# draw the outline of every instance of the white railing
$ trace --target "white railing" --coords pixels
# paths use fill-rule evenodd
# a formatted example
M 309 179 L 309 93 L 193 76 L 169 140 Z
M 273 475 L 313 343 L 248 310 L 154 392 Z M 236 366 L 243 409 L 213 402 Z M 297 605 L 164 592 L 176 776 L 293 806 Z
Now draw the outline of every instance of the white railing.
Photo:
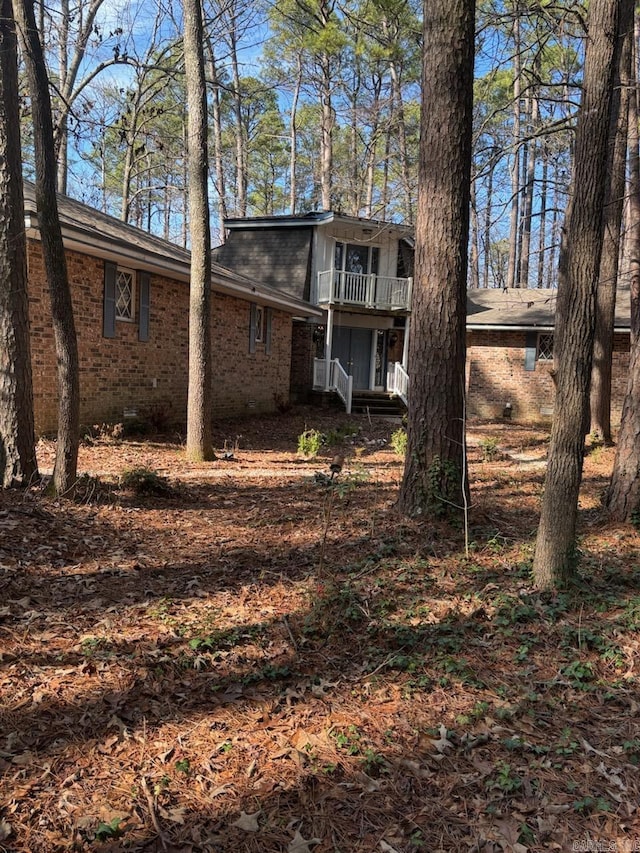
M 411 306 L 412 279 L 355 273 L 334 269 L 318 272 L 318 304 L 331 304 L 350 305 L 379 310 L 409 310 Z
M 336 391 L 345 404 L 347 414 L 351 414 L 353 385 L 353 377 L 347 374 L 341 365 L 338 359 L 334 359 L 329 362 L 329 383 L 326 382 L 327 375 L 326 368 L 327 363 L 325 359 L 314 358 L 313 381 L 314 387 Z
M 331 383 L 334 388 L 345 404 L 347 414 L 351 414 L 353 382 L 353 376 L 346 373 L 342 367 L 338 359 L 334 359 L 331 363 Z
M 400 362 L 396 362 L 389 365 L 387 375 L 387 387 L 389 392 L 398 396 L 408 408 L 408 400 L 409 378 L 408 374 Z

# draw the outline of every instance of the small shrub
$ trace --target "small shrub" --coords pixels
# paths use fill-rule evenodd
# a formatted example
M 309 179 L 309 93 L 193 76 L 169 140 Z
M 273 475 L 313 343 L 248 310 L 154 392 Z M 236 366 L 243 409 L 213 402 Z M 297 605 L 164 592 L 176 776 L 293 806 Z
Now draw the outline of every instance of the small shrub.
M 169 495 L 173 493 L 173 490 L 167 479 L 156 471 L 147 467 L 141 466 L 125 471 L 120 478 L 120 487 L 126 489 L 130 489 L 138 495 Z
M 404 458 L 406 454 L 407 446 L 407 434 L 406 429 L 400 427 L 393 432 L 390 442 L 392 448 L 396 454 Z
M 278 392 L 274 392 L 273 397 L 274 401 L 277 411 L 281 414 L 286 414 L 291 410 L 292 406 L 291 402 L 289 398 L 283 394 Z
M 315 429 L 305 429 L 305 431 L 298 436 L 298 452 L 306 458 L 312 458 L 317 455 L 321 447 L 325 442 L 325 436 L 319 431 Z
M 332 430 L 325 436 L 325 443 L 329 445 L 333 445 L 342 443 L 346 439 L 350 438 L 358 434 L 361 428 L 356 424 L 347 422 Z
M 156 402 L 144 408 L 141 413 L 141 420 L 146 423 L 148 431 L 157 434 L 163 434 L 168 432 L 173 420 L 172 413 L 172 406 L 171 402 Z
M 480 447 L 482 451 L 482 460 L 485 462 L 490 462 L 495 461 L 498 456 L 498 443 L 497 439 L 493 437 L 483 439 L 480 443 Z
M 100 423 L 102 424 L 85 425 L 81 426 L 80 431 L 81 437 L 83 441 L 89 444 L 93 444 L 97 441 L 119 441 L 124 437 L 125 431 L 123 423 Z

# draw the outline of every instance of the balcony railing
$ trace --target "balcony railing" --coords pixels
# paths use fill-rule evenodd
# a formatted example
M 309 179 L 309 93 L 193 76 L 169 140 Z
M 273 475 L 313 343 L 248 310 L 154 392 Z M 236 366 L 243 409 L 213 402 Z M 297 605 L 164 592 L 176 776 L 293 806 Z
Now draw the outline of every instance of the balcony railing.
M 318 305 L 345 305 L 379 310 L 396 311 L 409 311 L 411 306 L 412 278 L 397 278 L 372 274 L 355 273 L 332 269 L 318 272 Z

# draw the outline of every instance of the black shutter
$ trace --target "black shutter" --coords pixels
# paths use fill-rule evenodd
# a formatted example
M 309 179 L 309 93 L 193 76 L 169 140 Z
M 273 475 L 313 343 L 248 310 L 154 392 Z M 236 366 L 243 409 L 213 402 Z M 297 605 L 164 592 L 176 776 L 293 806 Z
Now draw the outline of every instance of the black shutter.
M 525 358 L 524 367 L 525 371 L 534 371 L 536 364 L 537 349 L 538 333 L 534 331 L 526 332 L 525 347 Z
M 103 315 L 103 336 L 106 338 L 114 338 L 116 325 L 116 284 L 117 266 L 110 262 L 105 262 L 104 269 L 104 292 Z
M 256 351 L 256 338 L 257 316 L 257 308 L 256 304 L 251 304 L 250 309 L 250 329 L 249 352 L 254 354 Z
M 271 350 L 272 336 L 272 310 L 268 308 L 264 310 L 266 315 L 265 320 L 265 353 L 269 354 Z
M 138 336 L 140 341 L 149 341 L 149 335 L 150 299 L 150 275 L 147 273 L 141 273 L 139 277 L 140 298 L 139 301 L 139 334 Z

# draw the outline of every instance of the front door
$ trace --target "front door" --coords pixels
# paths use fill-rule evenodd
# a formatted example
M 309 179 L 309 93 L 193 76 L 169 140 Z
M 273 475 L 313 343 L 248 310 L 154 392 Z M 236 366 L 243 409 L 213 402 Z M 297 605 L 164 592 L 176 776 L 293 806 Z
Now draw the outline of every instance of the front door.
M 340 359 L 340 363 L 347 373 L 353 376 L 353 389 L 365 390 L 369 388 L 371 359 L 371 339 L 372 331 L 368 329 L 341 327 L 334 327 L 333 338 L 332 357 Z

